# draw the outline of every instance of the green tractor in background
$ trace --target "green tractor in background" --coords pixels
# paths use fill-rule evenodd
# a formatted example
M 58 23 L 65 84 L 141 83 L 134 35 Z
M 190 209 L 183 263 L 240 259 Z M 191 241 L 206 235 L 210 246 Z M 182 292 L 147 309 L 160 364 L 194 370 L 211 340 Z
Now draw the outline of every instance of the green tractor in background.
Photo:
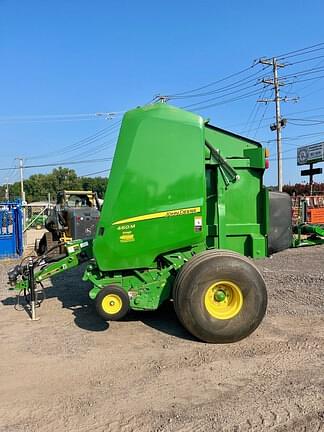
M 81 238 L 85 239 L 94 237 L 97 223 L 99 219 L 101 203 L 97 196 L 96 192 L 81 190 L 65 190 L 57 192 L 57 200 L 56 205 L 49 209 L 45 222 L 45 227 L 47 231 L 41 238 L 35 242 L 35 251 L 38 255 L 42 255 L 50 249 L 52 249 L 51 255 L 54 256 L 65 254 L 65 248 L 64 243 Z

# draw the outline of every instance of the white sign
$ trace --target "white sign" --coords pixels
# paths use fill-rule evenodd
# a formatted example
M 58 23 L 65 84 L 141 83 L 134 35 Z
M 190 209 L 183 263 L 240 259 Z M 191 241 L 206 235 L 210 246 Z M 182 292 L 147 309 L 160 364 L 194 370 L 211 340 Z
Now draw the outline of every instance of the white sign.
M 318 162 L 324 161 L 324 142 L 320 143 L 308 146 L 301 147 L 297 149 L 297 165 L 303 165 Z

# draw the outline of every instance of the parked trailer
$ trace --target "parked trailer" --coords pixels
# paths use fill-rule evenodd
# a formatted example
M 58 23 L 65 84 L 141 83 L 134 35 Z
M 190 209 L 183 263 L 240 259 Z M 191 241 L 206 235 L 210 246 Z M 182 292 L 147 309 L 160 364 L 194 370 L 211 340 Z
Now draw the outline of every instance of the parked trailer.
M 265 315 L 267 303 L 266 285 L 261 274 L 250 258 L 263 258 L 280 249 L 287 248 L 292 244 L 291 219 L 283 220 L 283 214 L 291 214 L 290 200 L 284 200 L 277 206 L 278 195 L 269 198 L 269 193 L 263 182 L 267 153 L 259 143 L 213 126 L 199 116 L 166 104 L 160 103 L 138 108 L 127 112 L 123 119 L 103 205 L 94 240 L 82 239 L 64 243 L 64 256 L 53 262 L 50 251 L 22 266 L 18 266 L 9 273 L 9 279 L 15 291 L 31 292 L 31 303 L 35 302 L 34 287 L 45 279 L 89 261 L 82 279 L 91 282 L 90 298 L 94 300 L 99 315 L 106 320 L 121 320 L 130 310 L 156 310 L 166 300 L 172 299 L 177 316 L 187 330 L 202 341 L 222 343 L 237 341 L 247 336 L 257 328 Z M 286 233 L 284 241 L 280 235 L 268 237 L 270 224 L 273 231 Z

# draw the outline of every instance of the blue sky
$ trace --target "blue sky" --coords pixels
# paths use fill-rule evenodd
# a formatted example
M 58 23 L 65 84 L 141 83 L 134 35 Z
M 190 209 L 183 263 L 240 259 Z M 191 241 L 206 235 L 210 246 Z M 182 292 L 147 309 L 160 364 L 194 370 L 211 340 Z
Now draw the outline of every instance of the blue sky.
M 100 112 L 122 111 L 149 102 L 155 94 L 171 94 L 191 89 L 222 78 L 252 65 L 253 61 L 263 56 L 274 56 L 324 42 L 324 4 L 321 0 L 305 1 L 207 1 L 174 0 L 152 1 L 65 0 L 47 1 L 0 0 L 0 54 L 1 68 L 0 91 L 1 97 L 0 112 L 1 168 L 15 166 L 14 157 L 23 156 L 27 165 L 46 164 L 59 161 L 75 161 L 112 158 L 118 125 L 116 119 L 109 120 L 94 114 Z M 298 103 L 282 103 L 283 117 L 302 119 L 302 124 L 288 124 L 284 131 L 284 178 L 285 182 L 301 181 L 294 156 L 296 146 L 324 140 L 324 123 L 304 125 L 303 118 L 324 119 L 324 80 L 321 73 L 306 78 L 319 77 L 313 80 L 289 79 L 283 95 L 301 97 Z M 269 123 L 273 122 L 274 104 L 256 104 L 258 94 L 244 99 L 196 111 L 209 118 L 217 126 L 250 136 L 269 146 L 273 157 L 275 134 L 269 130 Z M 71 166 L 81 175 L 102 171 L 109 168 L 110 160 L 100 160 Z M 324 60 L 320 58 L 287 67 L 279 73 L 285 75 L 324 65 Z M 18 172 L 12 169 L 0 172 L 0 184 L 8 177 L 11 182 L 18 180 Z M 275 161 L 271 161 L 271 167 L 266 176 L 266 184 L 276 183 Z M 26 176 L 36 172 L 49 172 L 52 167 L 26 169 Z M 324 50 L 291 59 L 298 60 L 323 55 Z M 264 90 L 261 96 L 271 97 L 271 90 Z M 250 73 L 261 71 L 261 66 L 256 66 Z M 183 102 L 176 100 L 169 102 L 182 106 Z M 186 104 L 198 101 L 189 99 Z M 217 89 L 220 84 L 207 90 Z

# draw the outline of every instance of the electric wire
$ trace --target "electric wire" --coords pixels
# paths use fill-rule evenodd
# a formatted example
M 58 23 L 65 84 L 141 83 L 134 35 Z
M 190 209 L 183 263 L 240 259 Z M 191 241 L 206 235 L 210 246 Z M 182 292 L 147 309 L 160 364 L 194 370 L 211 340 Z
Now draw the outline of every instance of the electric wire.
M 304 55 L 309 54 L 307 53 L 318 51 L 324 49 L 324 42 L 322 42 L 317 44 L 303 48 L 291 51 L 287 53 L 282 54 L 275 56 L 278 59 L 285 59 L 297 56 Z
M 324 78 L 324 75 L 322 75 L 318 77 L 306 78 L 302 80 L 299 80 L 298 83 L 306 82 L 315 80 Z M 292 84 L 289 82 L 285 83 L 288 84 Z
M 256 130 L 253 136 L 255 138 L 257 135 L 258 131 L 259 131 L 263 120 L 267 111 L 269 105 L 270 104 L 266 103 L 265 104 L 262 116 L 261 117 L 257 128 L 256 129 Z
M 72 152 L 89 145 L 94 143 L 108 136 L 117 129 L 121 123 L 121 120 L 119 120 L 108 126 L 97 131 L 97 132 L 77 141 L 63 148 L 59 148 L 55 151 L 41 154 L 36 156 L 30 156 L 26 159 L 30 160 L 41 159 L 51 157 L 58 154 L 58 153 L 62 154 L 66 154 Z
M 246 93 L 237 97 L 232 98 L 221 101 L 220 102 L 206 105 L 203 104 L 206 102 L 202 101 L 199 105 L 195 104 L 196 105 L 195 110 L 202 110 L 217 106 L 223 105 L 232 102 L 243 100 L 252 96 L 255 95 L 259 94 L 260 90 L 259 88 L 258 90 Z M 181 108 L 187 109 L 193 107 L 190 105 Z
M 83 146 L 79 149 L 77 150 L 76 157 L 83 157 L 85 156 L 97 154 L 97 153 L 110 147 L 116 143 L 118 135 L 119 126 L 118 126 L 113 130 L 112 130 L 103 137 L 101 139 L 109 137 L 112 137 L 107 141 L 105 141 L 93 147 Z M 98 140 L 94 142 L 101 141 L 99 140 Z M 70 157 L 74 155 L 70 155 L 69 157 Z
M 298 140 L 311 137 L 317 136 L 321 136 L 321 134 L 324 138 L 324 131 L 320 131 L 318 132 L 311 133 L 305 134 L 300 134 L 302 135 L 283 137 L 282 139 L 283 141 Z M 276 139 L 273 139 L 269 140 L 261 140 L 264 142 L 268 143 L 276 141 Z
M 177 96 L 167 95 L 166 98 L 169 99 L 188 99 L 192 98 L 208 96 L 213 94 L 225 92 L 241 86 L 242 84 L 255 83 L 255 79 L 259 76 L 263 75 L 263 71 L 267 67 L 263 67 L 262 71 L 258 71 L 248 76 L 237 81 L 235 81 L 223 87 L 218 88 L 202 93 L 192 94 L 181 96 Z
M 8 181 L 8 185 L 10 183 L 14 176 L 16 172 L 15 169 L 15 159 L 13 159 L 12 164 L 13 165 L 9 168 L 7 173 L 3 175 L 3 179 L 7 180 L 6 181 L 2 183 L 5 183 L 5 185 Z
M 253 123 L 257 117 L 258 112 L 260 109 L 260 103 L 258 103 L 258 99 L 265 97 L 265 95 L 266 89 L 264 88 L 261 92 L 258 98 L 253 106 L 252 111 L 251 111 L 246 124 L 246 127 L 248 127 L 247 134 L 248 136 L 250 132 L 250 131 L 252 128 Z
M 317 107 L 312 109 L 297 111 L 290 112 L 286 113 L 286 116 L 288 116 L 296 114 L 302 114 L 310 112 L 319 111 L 324 110 L 324 106 L 322 107 Z M 244 125 L 246 125 L 246 122 L 241 122 L 237 123 L 233 123 L 229 124 L 228 127 L 234 127 Z M 273 120 L 274 120 L 274 116 L 264 117 L 264 121 Z M 258 121 L 259 120 L 255 120 L 251 123 L 257 123 Z
M 70 165 L 74 165 L 86 163 L 91 163 L 108 161 L 112 160 L 112 157 L 108 157 L 110 158 L 91 159 L 78 161 L 62 161 L 45 164 L 35 165 L 26 165 L 22 167 L 25 169 L 36 168 L 43 167 L 60 166 L 61 164 Z
M 280 80 L 281 79 L 298 78 L 299 76 L 310 75 L 316 73 L 323 72 L 324 68 L 323 66 L 316 66 L 311 68 L 301 70 L 284 75 L 280 76 Z
M 108 169 L 99 171 L 98 171 L 86 174 L 82 174 L 81 177 L 89 177 L 93 175 L 104 173 L 107 173 L 111 171 L 111 168 Z
M 93 155 L 108 149 L 115 145 L 117 141 L 118 135 L 115 135 L 113 138 L 108 141 L 106 141 L 90 149 L 85 150 L 80 153 L 79 151 L 77 155 L 79 157 L 81 157 L 86 156 L 90 154 Z
M 22 168 L 24 169 L 39 168 L 56 166 L 59 167 L 63 165 L 61 164 L 70 165 L 74 165 L 86 163 L 92 163 L 110 161 L 114 158 L 111 157 L 107 157 L 109 158 L 92 159 L 77 161 L 63 161 L 50 163 L 46 164 L 30 165 L 24 165 Z M 12 168 L 9 167 L 1 167 L 0 170 L 2 171 L 7 170 Z M 19 170 L 21 168 L 19 167 L 15 167 L 15 170 Z
M 314 60 L 319 59 L 324 57 L 324 55 L 319 55 L 321 56 L 317 56 L 310 58 L 305 59 L 298 61 L 296 61 L 292 63 L 289 63 L 285 66 L 292 66 L 298 64 L 305 63 L 306 61 L 306 63 Z
M 113 111 L 111 112 L 103 112 L 79 114 L 64 114 L 42 115 L 37 115 L 15 116 L 0 116 L 0 123 L 12 123 L 29 122 L 33 122 L 70 121 L 95 120 L 103 116 L 106 119 L 110 119 L 122 115 L 127 111 Z
M 258 83 L 254 83 L 254 84 L 241 88 L 241 89 L 226 93 L 226 94 L 219 96 L 217 96 L 194 103 L 184 106 L 184 108 L 192 108 L 203 103 L 206 103 L 221 99 L 228 96 L 234 95 L 241 92 L 254 87 L 262 85 L 263 84 Z M 263 90 L 264 86 L 262 86 L 262 88 Z M 259 88 L 258 93 L 260 90 Z
M 232 74 L 220 79 L 195 88 L 180 92 L 171 94 L 168 94 L 168 98 L 174 98 L 174 97 L 196 92 L 220 83 L 237 76 L 242 74 L 252 69 L 255 65 L 256 64 L 254 64 L 250 66 Z

